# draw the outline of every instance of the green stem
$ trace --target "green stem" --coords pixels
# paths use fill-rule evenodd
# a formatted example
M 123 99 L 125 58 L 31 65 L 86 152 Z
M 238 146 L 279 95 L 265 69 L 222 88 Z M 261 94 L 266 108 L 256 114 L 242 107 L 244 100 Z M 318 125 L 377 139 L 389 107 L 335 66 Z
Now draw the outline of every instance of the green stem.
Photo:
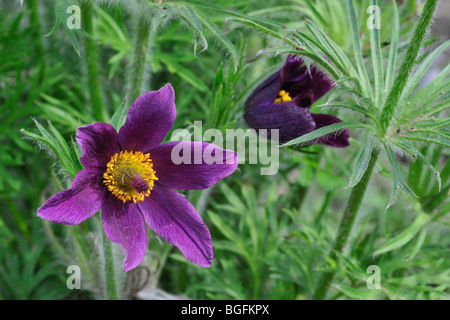
M 393 86 L 384 105 L 381 116 L 381 126 L 382 134 L 385 135 L 401 97 L 413 67 L 415 65 L 419 51 L 421 47 L 437 5 L 438 0 L 427 0 L 420 18 L 416 26 L 413 37 L 410 42 L 410 44 L 404 58 L 401 66 L 399 69 L 400 71 L 394 82 Z
M 129 106 L 141 93 L 144 78 L 147 54 L 149 43 L 150 36 L 151 26 L 150 18 L 145 14 L 141 14 L 138 18 L 137 25 L 136 36 L 134 44 L 134 54 L 130 71 L 129 78 L 127 98 L 128 102 L 127 106 Z
M 336 238 L 329 256 L 333 260 L 337 260 L 337 256 L 336 252 L 342 252 L 346 245 L 354 223 L 371 176 L 373 172 L 380 150 L 374 149 L 367 169 L 359 183 L 353 188 L 349 198 L 342 218 L 339 227 Z M 334 276 L 334 273 L 323 273 L 320 277 L 314 294 L 313 299 L 318 300 L 324 299 L 329 288 L 329 284 L 332 280 Z
M 114 262 L 111 241 L 107 237 L 105 233 L 102 230 L 103 240 L 103 244 L 104 266 L 105 270 L 106 290 L 106 295 L 108 300 L 118 300 L 114 269 Z
M 84 55 L 87 69 L 88 87 L 94 115 L 96 121 L 104 122 L 107 118 L 104 101 L 102 93 L 101 85 L 98 66 L 98 57 L 94 37 L 93 7 L 91 2 L 86 0 L 81 0 L 81 12 L 82 26 L 85 32 L 91 35 L 84 38 Z

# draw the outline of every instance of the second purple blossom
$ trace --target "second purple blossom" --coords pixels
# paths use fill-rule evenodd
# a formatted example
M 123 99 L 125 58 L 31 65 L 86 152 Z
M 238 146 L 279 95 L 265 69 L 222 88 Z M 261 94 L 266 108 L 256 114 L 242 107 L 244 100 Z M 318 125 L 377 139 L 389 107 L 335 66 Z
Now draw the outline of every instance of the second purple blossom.
M 244 112 L 244 119 L 250 127 L 257 130 L 264 129 L 278 129 L 280 142 L 284 143 L 326 126 L 343 121 L 333 115 L 310 113 L 310 106 L 333 88 L 334 82 L 314 65 L 307 67 L 304 63 L 303 59 L 290 55 L 282 68 L 267 78 L 253 91 L 245 103 Z M 341 148 L 349 146 L 350 131 L 346 129 L 335 133 L 326 135 L 312 142 L 314 143 Z

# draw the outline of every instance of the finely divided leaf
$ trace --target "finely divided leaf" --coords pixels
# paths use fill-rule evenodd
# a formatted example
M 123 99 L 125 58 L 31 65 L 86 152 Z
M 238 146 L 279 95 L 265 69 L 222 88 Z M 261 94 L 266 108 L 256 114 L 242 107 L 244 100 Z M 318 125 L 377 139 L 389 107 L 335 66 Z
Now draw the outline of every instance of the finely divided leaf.
M 357 157 L 353 170 L 353 172 L 348 185 L 347 188 L 352 188 L 357 185 L 363 176 L 367 169 L 369 164 L 373 149 L 374 143 L 374 138 L 369 132 L 365 132 L 365 140 Z
M 393 143 L 408 153 L 414 156 L 415 157 L 419 157 L 434 174 L 437 178 L 437 180 L 439 188 L 439 193 L 441 190 L 441 178 L 439 173 L 435 168 L 426 158 L 415 146 L 405 141 L 394 141 Z
M 402 189 L 406 192 L 415 197 L 417 197 L 412 190 L 411 191 L 405 182 L 402 174 L 400 165 L 392 149 L 389 144 L 385 143 L 385 147 L 390 160 L 394 177 L 394 184 L 393 189 L 390 200 L 386 208 L 386 210 L 394 203 L 397 198 L 399 194 L 400 189 Z
M 422 229 L 430 220 L 430 216 L 424 213 L 420 213 L 416 218 L 412 224 L 409 227 L 399 234 L 382 245 L 379 249 L 374 252 L 374 255 L 382 254 L 399 248 L 403 246 L 413 239 Z
M 292 140 L 282 145 L 282 147 L 290 146 L 299 144 L 314 140 L 323 136 L 330 133 L 349 128 L 367 128 L 372 129 L 372 127 L 368 125 L 360 123 L 342 122 L 336 123 L 331 125 L 320 128 L 302 136 L 298 138 Z

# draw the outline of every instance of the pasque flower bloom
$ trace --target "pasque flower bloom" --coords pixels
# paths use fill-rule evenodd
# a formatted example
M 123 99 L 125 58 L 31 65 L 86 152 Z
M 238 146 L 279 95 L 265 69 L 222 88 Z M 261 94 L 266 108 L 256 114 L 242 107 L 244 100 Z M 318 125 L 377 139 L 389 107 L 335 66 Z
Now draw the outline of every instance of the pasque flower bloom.
M 333 88 L 333 81 L 312 64 L 308 69 L 301 58 L 290 55 L 282 68 L 270 76 L 255 89 L 246 101 L 244 109 L 244 118 L 249 126 L 257 130 L 262 129 L 278 129 L 280 142 L 284 143 L 318 129 L 335 123 L 342 122 L 339 118 L 326 114 L 316 114 L 310 112 L 310 106 Z M 349 130 L 345 129 L 335 133 L 326 135 L 314 141 L 314 143 L 338 147 L 348 147 Z
M 161 90 L 142 94 L 131 106 L 124 126 L 117 132 L 111 125 L 104 123 L 94 123 L 78 129 L 76 138 L 84 154 L 80 160 L 84 167 L 75 177 L 71 188 L 54 194 L 38 211 L 38 216 L 59 224 L 76 225 L 92 216 L 101 209 L 104 229 L 108 238 L 112 241 L 120 244 L 126 252 L 125 271 L 132 269 L 143 260 L 147 246 L 147 237 L 146 224 L 156 233 L 170 243 L 178 247 L 186 259 L 206 268 L 211 265 L 213 255 L 211 237 L 208 229 L 195 209 L 184 197 L 174 189 L 185 190 L 195 190 L 207 188 L 234 172 L 237 166 L 237 153 L 206 143 L 185 141 L 160 144 L 173 125 L 176 115 L 174 91 L 169 83 Z M 195 150 L 190 154 L 193 160 L 195 152 L 207 150 L 216 159 L 224 159 L 211 164 L 206 164 L 203 158 L 189 163 L 174 164 L 172 160 L 172 151 L 176 146 L 181 152 Z

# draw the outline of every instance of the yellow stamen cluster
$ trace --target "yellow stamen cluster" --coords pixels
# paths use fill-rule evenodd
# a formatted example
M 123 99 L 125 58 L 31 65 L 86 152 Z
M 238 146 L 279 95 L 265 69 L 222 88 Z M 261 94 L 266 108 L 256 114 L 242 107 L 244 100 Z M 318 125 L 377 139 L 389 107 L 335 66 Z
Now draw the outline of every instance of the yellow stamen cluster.
M 278 94 L 277 98 L 275 99 L 274 103 L 278 103 L 287 102 L 291 101 L 292 99 L 289 94 L 289 92 L 284 91 L 286 90 L 281 90 Z
M 110 192 L 124 203 L 131 200 L 136 204 L 137 201 L 142 201 L 149 195 L 154 186 L 154 181 L 158 180 L 153 169 L 153 165 L 150 158 L 150 154 L 144 154 L 141 152 L 135 152 L 121 151 L 120 154 L 117 153 L 112 156 L 107 166 L 107 171 L 103 174 L 104 182 Z

